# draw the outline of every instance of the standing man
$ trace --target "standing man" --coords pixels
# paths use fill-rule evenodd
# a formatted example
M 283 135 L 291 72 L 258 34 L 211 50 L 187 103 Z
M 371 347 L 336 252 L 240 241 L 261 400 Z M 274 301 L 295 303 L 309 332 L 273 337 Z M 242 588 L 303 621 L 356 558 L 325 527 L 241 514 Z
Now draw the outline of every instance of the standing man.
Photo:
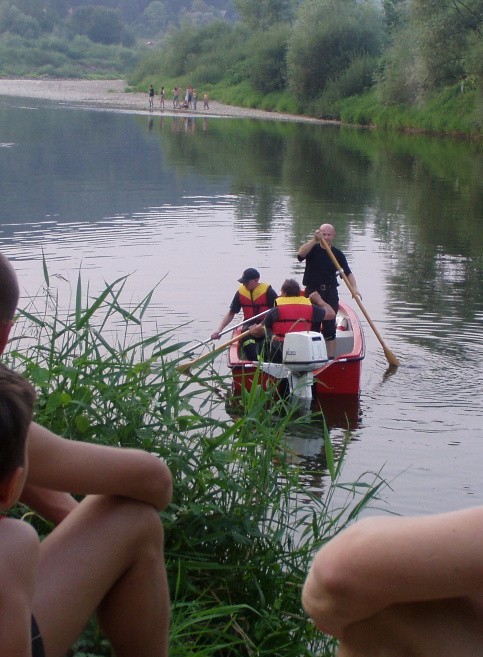
M 219 339 L 220 334 L 227 325 L 232 321 L 236 314 L 242 310 L 246 321 L 242 330 L 247 330 L 249 326 L 257 323 L 257 320 L 249 321 L 255 316 L 272 308 L 278 295 L 269 284 L 260 282 L 260 273 L 254 268 L 248 268 L 243 273 L 242 277 L 238 279 L 241 284 L 232 301 L 229 310 L 223 318 L 218 328 L 211 336 L 212 340 Z M 257 338 L 250 336 L 242 342 L 243 349 L 247 360 L 257 360 L 259 351 L 258 347 L 263 343 L 263 336 Z
M 306 261 L 303 283 L 306 288 L 305 293 L 307 297 L 316 290 L 337 314 L 339 302 L 337 274 L 335 266 L 326 250 L 319 241 L 322 236 L 331 248 L 335 257 L 345 273 L 358 296 L 362 298 L 357 288 L 357 284 L 345 257 L 344 253 L 332 245 L 336 233 L 334 227 L 330 224 L 322 224 L 315 232 L 313 237 L 298 249 L 298 262 Z M 334 319 L 324 321 L 322 332 L 327 345 L 328 357 L 333 359 L 335 352 L 336 323 Z
M 155 92 L 153 85 L 151 84 L 149 88 L 149 108 L 152 109 L 153 109 L 154 102 L 154 98 Z

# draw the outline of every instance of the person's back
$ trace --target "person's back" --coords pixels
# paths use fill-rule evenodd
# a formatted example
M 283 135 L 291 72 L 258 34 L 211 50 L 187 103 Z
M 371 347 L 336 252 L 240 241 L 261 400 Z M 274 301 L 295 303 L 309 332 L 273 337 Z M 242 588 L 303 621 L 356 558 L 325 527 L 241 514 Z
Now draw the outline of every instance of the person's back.
M 314 291 L 308 299 L 301 293 L 301 289 L 297 281 L 293 279 L 286 279 L 281 287 L 281 296 L 275 300 L 274 306 L 260 323 L 249 328 L 252 337 L 259 338 L 265 336 L 267 343 L 263 349 L 271 362 L 281 363 L 283 359 L 283 343 L 286 334 L 290 332 L 314 330 L 318 330 L 322 321 L 326 318 L 331 319 L 335 318 L 335 313 L 331 306 L 324 301 L 318 293 Z
M 36 627 L 36 622 L 31 617 L 31 611 L 40 547 L 39 539 L 33 527 L 20 520 L 0 515 L 0 607 L 0 654 L 19 657 L 31 655 L 31 627 Z M 0 365 L 0 513 L 5 513 L 17 502 L 22 492 L 27 475 L 26 442 L 33 411 L 35 396 L 33 388 L 23 377 Z

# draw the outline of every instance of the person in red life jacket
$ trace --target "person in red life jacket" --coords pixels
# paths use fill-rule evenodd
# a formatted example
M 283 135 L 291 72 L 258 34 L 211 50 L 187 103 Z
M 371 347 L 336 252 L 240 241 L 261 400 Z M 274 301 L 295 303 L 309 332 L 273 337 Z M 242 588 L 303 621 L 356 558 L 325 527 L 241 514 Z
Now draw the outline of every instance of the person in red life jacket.
M 241 284 L 232 301 L 229 310 L 222 319 L 218 329 L 210 336 L 214 340 L 219 339 L 221 333 L 226 326 L 232 321 L 236 314 L 242 310 L 246 321 L 243 326 L 244 332 L 252 325 L 257 323 L 257 319 L 253 320 L 251 319 L 257 315 L 274 307 L 275 301 L 278 295 L 274 289 L 267 283 L 260 282 L 260 273 L 254 268 L 248 268 L 243 273 L 242 277 L 238 280 Z M 264 341 L 264 335 L 262 331 L 261 337 L 250 336 L 241 343 L 247 360 L 257 360 L 262 345 Z
M 321 235 L 330 247 L 333 253 L 355 291 L 358 296 L 362 299 L 357 287 L 355 278 L 348 264 L 344 253 L 332 245 L 336 233 L 334 227 L 330 224 L 322 224 L 315 232 L 313 237 L 298 249 L 298 262 L 306 261 L 303 283 L 305 287 L 305 293 L 307 297 L 314 291 L 319 292 L 323 299 L 328 302 L 337 314 L 339 301 L 337 273 L 336 268 L 325 248 L 321 244 L 320 239 Z M 336 324 L 334 320 L 324 321 L 322 333 L 326 342 L 328 356 L 333 358 L 335 353 Z
M 320 326 L 322 321 L 335 319 L 335 311 L 328 303 L 323 300 L 319 293 L 314 290 L 307 299 L 301 292 L 301 288 L 295 279 L 286 279 L 282 285 L 281 290 L 281 296 L 276 300 L 274 308 L 269 312 L 261 323 L 250 328 L 250 333 L 256 337 L 265 336 L 269 345 L 269 361 L 282 363 L 284 337 L 287 333 L 299 331 L 320 331 Z

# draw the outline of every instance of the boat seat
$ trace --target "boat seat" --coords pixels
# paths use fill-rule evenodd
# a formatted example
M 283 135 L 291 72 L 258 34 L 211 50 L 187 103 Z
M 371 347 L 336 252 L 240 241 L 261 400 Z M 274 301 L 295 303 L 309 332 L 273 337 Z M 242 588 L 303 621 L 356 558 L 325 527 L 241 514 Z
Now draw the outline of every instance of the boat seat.
M 336 331 L 336 342 L 335 355 L 336 357 L 342 354 L 352 352 L 354 345 L 354 336 L 353 331 Z

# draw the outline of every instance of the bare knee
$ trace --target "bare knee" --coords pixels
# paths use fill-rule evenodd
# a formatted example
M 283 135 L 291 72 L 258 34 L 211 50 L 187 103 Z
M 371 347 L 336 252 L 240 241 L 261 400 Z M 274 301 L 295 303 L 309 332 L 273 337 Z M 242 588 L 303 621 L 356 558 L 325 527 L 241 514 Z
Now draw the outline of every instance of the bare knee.
M 152 505 L 122 497 L 110 496 L 93 496 L 84 501 L 89 505 L 89 514 L 94 522 L 99 522 L 111 529 L 112 540 L 118 540 L 129 544 L 131 551 L 135 548 L 145 550 L 154 548 L 155 552 L 162 550 L 164 537 L 163 528 L 158 512 Z

